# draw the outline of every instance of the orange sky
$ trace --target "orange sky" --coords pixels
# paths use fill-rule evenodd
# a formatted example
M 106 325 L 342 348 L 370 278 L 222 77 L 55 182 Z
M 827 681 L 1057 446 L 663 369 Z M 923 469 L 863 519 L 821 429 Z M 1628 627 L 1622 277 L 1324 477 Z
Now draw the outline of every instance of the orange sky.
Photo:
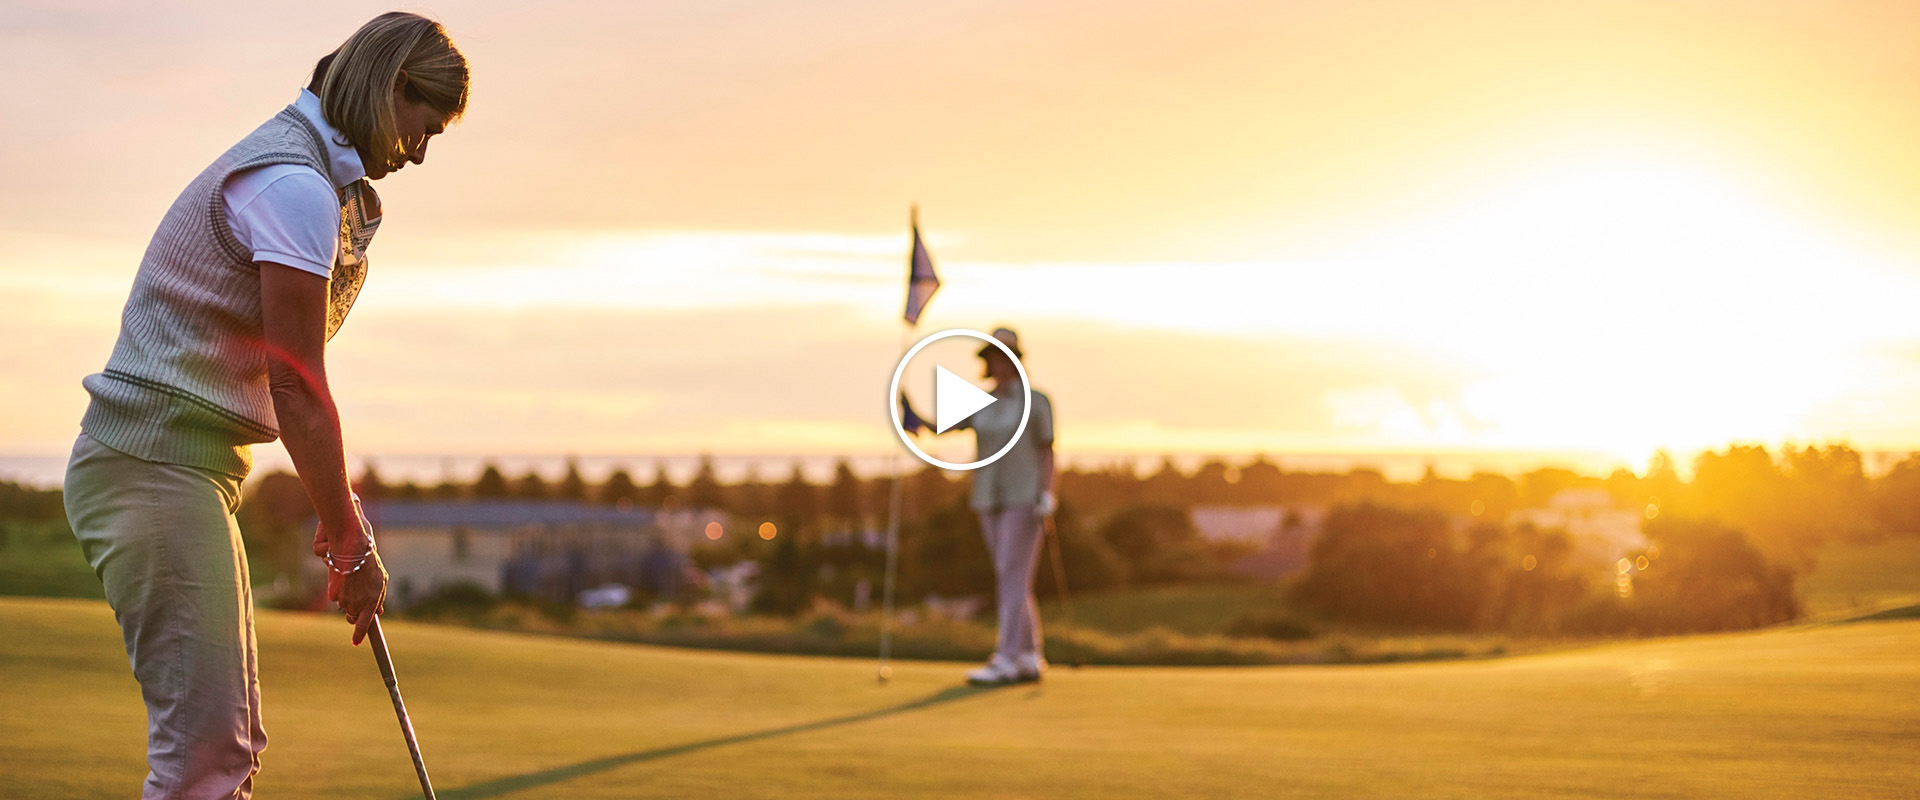
M 1632 2 L 1181 3 L 719 3 L 435 4 L 475 66 L 469 117 L 434 144 L 428 164 L 380 184 L 388 212 L 361 305 L 329 353 L 352 449 L 363 452 L 879 453 L 890 447 L 882 397 L 897 347 L 906 204 L 917 200 L 946 284 L 922 328 L 1020 326 L 1037 383 L 1057 400 L 1063 449 L 1082 453 L 1494 450 L 1595 451 L 1639 462 L 1652 447 L 1843 439 L 1871 449 L 1920 447 L 1920 264 L 1920 6 L 1897 3 Z M 85 400 L 77 379 L 104 363 L 133 268 L 165 204 L 208 160 L 288 100 L 315 58 L 384 6 L 337 2 L 271 10 L 229 3 L 99 7 L 9 3 L 0 16 L 0 168 L 16 189 L 0 194 L 1 454 L 64 453 Z

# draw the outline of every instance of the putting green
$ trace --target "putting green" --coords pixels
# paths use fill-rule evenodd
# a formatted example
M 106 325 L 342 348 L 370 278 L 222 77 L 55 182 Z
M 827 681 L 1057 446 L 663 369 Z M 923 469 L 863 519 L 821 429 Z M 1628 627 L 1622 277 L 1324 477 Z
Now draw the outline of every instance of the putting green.
M 876 686 L 869 661 L 683 651 L 395 623 L 388 627 L 403 688 L 442 797 L 1209 797 L 1915 797 L 1920 779 L 1920 621 L 1888 621 L 1632 643 L 1488 661 L 1345 667 L 1061 669 L 1044 686 L 981 691 L 957 688 L 960 664 L 901 663 L 891 686 Z M 0 797 L 133 796 L 143 776 L 144 715 L 107 607 L 92 601 L 0 598 Z M 317 616 L 266 612 L 258 623 L 270 745 L 258 786 L 259 797 L 403 798 L 417 795 L 409 763 L 368 648 L 349 647 L 345 623 Z

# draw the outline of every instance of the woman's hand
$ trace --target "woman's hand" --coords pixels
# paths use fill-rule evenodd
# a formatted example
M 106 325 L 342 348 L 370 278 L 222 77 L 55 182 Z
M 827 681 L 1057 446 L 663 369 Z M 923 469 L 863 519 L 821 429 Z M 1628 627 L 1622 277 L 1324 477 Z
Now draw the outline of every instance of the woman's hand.
M 897 396 L 901 414 L 901 427 L 910 435 L 916 435 L 924 428 L 930 428 L 911 406 L 903 391 Z
M 377 614 L 383 613 L 388 576 L 373 544 L 371 525 L 366 519 L 357 495 L 351 495 L 352 513 L 349 517 L 354 530 L 335 532 L 323 524 L 316 529 L 313 551 L 327 563 L 327 601 L 338 604 L 354 627 L 352 642 L 357 646 L 363 639 Z M 336 567 L 352 570 L 359 554 L 368 554 L 358 570 L 343 575 Z
M 352 643 L 357 646 L 363 640 L 377 615 L 383 612 L 388 580 L 388 575 L 376 552 L 371 554 L 359 570 L 344 576 L 330 572 L 338 581 L 330 578 L 329 585 L 334 592 L 330 599 L 339 604 L 348 619 L 353 625 Z

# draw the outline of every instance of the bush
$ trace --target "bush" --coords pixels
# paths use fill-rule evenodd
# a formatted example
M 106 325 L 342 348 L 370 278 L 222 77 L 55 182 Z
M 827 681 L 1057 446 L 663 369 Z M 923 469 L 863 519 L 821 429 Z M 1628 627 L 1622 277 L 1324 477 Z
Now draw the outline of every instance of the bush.
M 1302 641 L 1314 638 L 1317 634 L 1314 629 L 1291 615 L 1278 612 L 1267 611 L 1246 615 L 1229 624 L 1226 630 L 1227 635 L 1237 637 L 1263 638 L 1281 641 Z
M 1098 533 L 1080 524 L 1080 518 L 1071 506 L 1064 506 L 1056 516 L 1056 534 L 1069 593 L 1083 593 L 1125 584 L 1128 576 L 1128 566 Z M 1052 542 L 1043 542 L 1042 563 L 1037 565 L 1035 592 L 1043 597 L 1057 597 L 1060 591 L 1056 583 L 1056 572 L 1052 563 L 1055 552 Z
M 1292 590 L 1296 601 L 1337 618 L 1377 625 L 1464 629 L 1478 617 L 1479 592 L 1451 537 L 1446 519 L 1436 511 L 1402 509 L 1367 503 L 1336 508 L 1328 515 L 1322 534 L 1311 547 L 1309 566 Z
M 1714 521 L 1664 518 L 1645 526 L 1651 546 L 1643 553 L 1647 566 L 1641 569 L 1636 555 L 1623 578 L 1628 593 L 1598 600 L 1583 610 L 1575 622 L 1576 628 L 1593 633 L 1671 634 L 1748 629 L 1792 621 L 1802 614 L 1793 572 L 1770 563 L 1743 532 Z
M 500 603 L 499 599 L 479 585 L 463 581 L 446 586 L 419 602 L 406 609 L 408 615 L 428 619 L 475 619 L 491 611 Z
M 900 601 L 911 602 L 931 594 L 946 597 L 991 596 L 995 582 L 993 562 L 988 554 L 976 515 L 962 498 L 935 509 L 923 523 L 905 528 L 901 531 Z
M 0 520 L 19 522 L 66 521 L 61 489 L 41 489 L 9 481 L 0 481 Z
M 535 608 L 510 600 L 477 617 L 445 620 L 479 628 L 653 644 L 746 651 L 871 658 L 880 638 L 880 615 L 820 607 L 798 617 L 666 615 L 620 609 L 581 614 L 569 622 L 559 622 Z M 1358 638 L 1338 635 L 1299 640 L 1182 634 L 1159 627 L 1124 636 L 1067 626 L 1048 627 L 1045 656 L 1057 664 L 1215 665 L 1377 663 L 1483 656 L 1507 651 L 1507 643 L 1486 637 L 1430 637 Z M 905 660 L 973 661 L 986 657 L 995 647 L 996 634 L 990 626 L 927 615 L 894 619 L 892 656 Z
M 1169 505 L 1135 505 L 1116 512 L 1099 528 L 1098 537 L 1124 566 L 1128 582 L 1134 585 L 1152 585 L 1222 578 L 1228 574 L 1229 552 L 1205 541 L 1194 527 L 1186 508 Z

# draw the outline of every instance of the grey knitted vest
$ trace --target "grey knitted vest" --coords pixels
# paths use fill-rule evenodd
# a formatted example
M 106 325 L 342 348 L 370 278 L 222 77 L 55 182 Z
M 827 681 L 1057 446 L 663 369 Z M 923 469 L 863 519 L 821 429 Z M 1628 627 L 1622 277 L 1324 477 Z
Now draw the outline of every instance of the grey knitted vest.
M 328 175 L 326 149 L 319 130 L 291 105 L 240 141 L 199 174 L 173 203 L 150 241 L 123 312 L 120 334 L 105 369 L 82 380 L 92 399 L 80 425 L 85 433 L 111 448 L 146 460 L 189 465 L 243 478 L 251 468 L 250 444 L 273 441 L 280 435 L 269 388 L 258 267 L 230 229 L 221 189 L 229 176 L 238 171 L 275 164 L 301 164 Z M 380 218 L 378 198 L 364 179 L 342 190 L 341 241 L 330 281 L 327 337 L 337 331 L 358 292 L 366 271 L 365 252 Z

